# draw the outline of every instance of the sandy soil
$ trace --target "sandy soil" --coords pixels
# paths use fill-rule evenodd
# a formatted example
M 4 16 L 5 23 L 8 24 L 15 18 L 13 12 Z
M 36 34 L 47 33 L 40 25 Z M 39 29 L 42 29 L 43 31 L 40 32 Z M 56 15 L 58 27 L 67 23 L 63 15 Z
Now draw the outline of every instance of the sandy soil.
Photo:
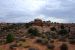
M 35 39 L 28 39 L 27 41 L 30 46 L 36 48 L 40 50 L 47 50 L 46 46 L 40 45 L 41 44 L 36 44 L 34 43 Z M 60 48 L 59 48 L 63 42 L 58 42 L 60 41 L 55 40 L 54 44 L 55 46 L 54 50 L 60 50 Z M 68 45 L 68 49 L 71 50 L 75 50 L 75 45 L 69 44 L 68 42 L 64 42 Z M 4 45 L 0 46 L 0 48 L 3 48 L 0 50 L 9 50 L 9 44 Z M 16 50 L 28 50 L 28 48 L 18 47 L 16 48 L 14 49 Z

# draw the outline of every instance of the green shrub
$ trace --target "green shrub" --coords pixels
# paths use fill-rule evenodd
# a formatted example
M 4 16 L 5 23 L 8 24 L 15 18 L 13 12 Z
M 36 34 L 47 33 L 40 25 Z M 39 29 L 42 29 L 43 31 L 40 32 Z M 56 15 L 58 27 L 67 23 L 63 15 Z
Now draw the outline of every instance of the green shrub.
M 59 35 L 67 35 L 68 33 L 66 29 L 62 29 L 59 31 Z
M 28 33 L 32 36 L 39 36 L 39 31 L 35 28 L 30 28 L 28 31 Z
M 8 34 L 6 38 L 6 42 L 9 43 L 13 42 L 14 38 L 13 34 Z

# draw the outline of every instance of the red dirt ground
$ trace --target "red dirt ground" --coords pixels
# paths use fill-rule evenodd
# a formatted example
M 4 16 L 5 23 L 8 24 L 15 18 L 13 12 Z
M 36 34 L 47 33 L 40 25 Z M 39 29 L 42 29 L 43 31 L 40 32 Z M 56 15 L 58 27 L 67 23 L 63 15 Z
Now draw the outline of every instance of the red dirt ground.
M 47 50 L 46 46 L 38 44 L 36 44 L 34 43 L 35 39 L 29 39 L 28 42 L 31 47 L 38 48 L 40 50 Z M 55 40 L 54 44 L 55 46 L 54 50 L 60 50 L 60 47 L 59 49 L 60 45 L 64 42 L 58 42 L 60 41 Z M 65 42 L 68 46 L 68 49 L 71 50 L 75 50 L 75 45 L 70 44 L 67 42 Z M 9 44 L 4 45 L 0 46 L 1 49 L 2 47 L 2 50 L 9 50 Z M 28 50 L 28 48 L 18 47 L 17 46 L 16 50 Z

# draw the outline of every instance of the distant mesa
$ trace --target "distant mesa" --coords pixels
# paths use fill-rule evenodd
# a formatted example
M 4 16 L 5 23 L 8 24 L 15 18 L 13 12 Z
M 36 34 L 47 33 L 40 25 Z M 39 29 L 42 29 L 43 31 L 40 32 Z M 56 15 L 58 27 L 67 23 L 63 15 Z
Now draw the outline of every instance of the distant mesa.
M 31 25 L 43 26 L 50 26 L 51 22 L 52 21 L 44 21 L 38 18 L 36 19 L 35 20 L 30 22 L 31 23 L 33 24 Z

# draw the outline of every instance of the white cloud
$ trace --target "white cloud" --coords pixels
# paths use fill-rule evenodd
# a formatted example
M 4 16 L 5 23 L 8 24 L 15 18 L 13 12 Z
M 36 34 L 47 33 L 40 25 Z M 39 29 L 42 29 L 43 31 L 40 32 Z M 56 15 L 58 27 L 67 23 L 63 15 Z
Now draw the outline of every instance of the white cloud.
M 44 15 L 40 15 L 35 17 L 36 18 L 43 19 L 44 21 L 45 16 Z
M 46 0 L 16 0 L 14 4 L 15 4 L 15 7 L 13 8 L 17 7 L 15 8 L 23 11 L 27 10 L 28 11 L 35 11 L 39 10 L 43 5 L 44 7 L 44 5 L 46 2 Z
M 53 21 L 51 22 L 56 22 L 63 23 L 67 22 L 67 20 L 59 18 L 54 17 L 50 17 L 47 19 Z
M 74 21 L 74 19 L 73 17 L 75 16 L 75 10 L 74 12 L 75 8 L 75 1 L 73 0 L 7 0 L 3 1 L 5 0 L 0 0 L 0 21 L 11 22 L 17 22 L 30 21 L 36 18 L 39 18 L 45 20 L 50 20 L 54 22 L 69 22 L 67 21 L 72 22 Z M 49 17 L 52 16 L 54 17 Z M 73 20 L 69 20 L 72 19 L 73 19 Z
M 49 20 L 53 22 L 65 23 L 67 22 L 68 24 L 68 20 L 63 19 L 61 18 L 51 17 L 43 15 L 38 15 L 40 16 L 37 16 L 33 19 L 37 18 L 47 21 Z
M 61 2 L 57 0 L 47 0 L 46 8 L 49 10 L 53 10 L 61 8 L 60 7 Z

